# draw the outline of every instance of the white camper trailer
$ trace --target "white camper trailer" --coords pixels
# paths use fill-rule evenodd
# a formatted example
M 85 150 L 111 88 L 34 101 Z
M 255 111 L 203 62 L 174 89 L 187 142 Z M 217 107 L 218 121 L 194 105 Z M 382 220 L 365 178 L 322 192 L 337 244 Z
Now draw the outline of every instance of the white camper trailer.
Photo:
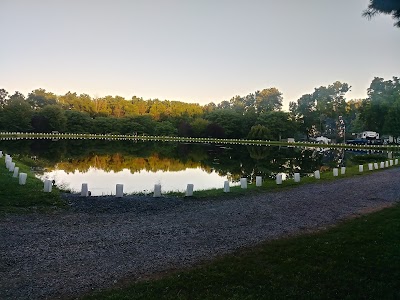
M 379 139 L 379 133 L 372 131 L 364 131 L 360 133 L 357 136 L 358 140 L 359 139 L 374 140 Z

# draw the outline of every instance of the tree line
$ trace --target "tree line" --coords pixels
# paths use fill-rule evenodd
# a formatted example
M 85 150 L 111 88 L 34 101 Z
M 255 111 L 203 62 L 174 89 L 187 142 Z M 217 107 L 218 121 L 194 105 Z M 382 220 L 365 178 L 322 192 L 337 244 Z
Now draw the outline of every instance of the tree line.
M 303 95 L 296 101 L 290 103 L 288 113 L 282 110 L 283 94 L 276 88 L 269 88 L 242 96 L 237 96 L 217 104 L 211 102 L 205 105 L 176 101 L 153 99 L 145 100 L 134 95 L 130 100 L 119 96 L 108 96 L 100 98 L 93 98 L 88 95 L 69 92 L 64 95 L 57 95 L 42 89 L 36 89 L 25 97 L 20 91 L 10 95 L 5 89 L 0 89 L 0 131 L 41 132 L 50 132 L 55 131 L 71 133 L 130 134 L 162 135 L 192 137 L 243 138 L 276 140 L 292 137 L 299 139 L 309 139 L 322 135 L 339 140 L 351 136 L 352 132 L 371 130 L 384 134 L 400 136 L 400 79 L 394 76 L 390 81 L 375 76 L 367 91 L 367 99 L 346 100 L 346 94 L 351 88 L 348 84 L 337 81 L 327 86 L 316 87 L 312 93 Z

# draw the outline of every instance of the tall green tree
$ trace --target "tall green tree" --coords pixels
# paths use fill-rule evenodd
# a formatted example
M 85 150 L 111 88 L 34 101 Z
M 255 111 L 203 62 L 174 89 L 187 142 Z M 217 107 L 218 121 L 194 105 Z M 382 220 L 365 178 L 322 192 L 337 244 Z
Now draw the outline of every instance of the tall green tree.
M 12 96 L 3 110 L 2 123 L 3 129 L 11 131 L 16 131 L 23 132 L 31 130 L 31 120 L 33 113 L 33 111 L 28 103 L 24 98 L 19 95 L 23 94 L 17 93 Z
M 70 133 L 89 133 L 93 132 L 92 123 L 92 119 L 88 113 L 69 110 L 65 110 L 65 116 L 67 120 L 66 123 L 66 131 Z
M 248 139 L 257 140 L 268 140 L 273 139 L 271 132 L 268 128 L 262 125 L 258 124 L 259 125 L 252 126 L 250 132 L 249 132 L 247 137 Z
M 202 118 L 196 118 L 190 123 L 192 130 L 192 132 L 194 137 L 205 137 L 206 129 L 210 122 Z
M 385 119 L 384 128 L 383 132 L 391 135 L 397 139 L 400 135 L 400 97 L 391 107 L 388 112 Z
M 217 106 L 218 109 L 223 109 L 228 110 L 226 109 L 231 109 L 231 105 L 229 101 L 223 100 L 225 101 L 220 102 Z
M 230 108 L 231 108 L 237 112 L 243 115 L 246 110 L 246 104 L 243 98 L 237 95 L 237 96 L 234 97 L 230 99 Z
M 157 122 L 155 128 L 155 135 L 164 136 L 176 136 L 177 134 L 177 129 L 171 122 L 167 121 L 163 121 L 161 122 Z
M 205 113 L 209 113 L 216 109 L 217 109 L 217 105 L 213 102 L 211 102 L 203 106 L 203 112 Z
M 320 124 L 320 114 L 317 110 L 316 105 L 316 101 L 311 94 L 305 94 L 300 97 L 296 102 L 290 102 L 289 106 L 290 112 L 293 118 L 297 124 L 298 128 L 302 133 L 306 135 L 308 141 L 310 137 L 315 136 L 315 134 L 318 129 L 318 125 Z
M 400 27 L 400 2 L 397 0 L 370 0 L 369 3 L 368 8 L 363 12 L 363 16 L 368 18 L 369 20 L 373 17 L 378 14 L 385 14 L 393 16 L 391 17 L 396 21 L 393 26 Z
M 295 102 L 290 102 L 290 111 L 293 117 L 297 122 L 300 130 L 307 136 L 307 139 L 318 134 L 322 134 L 335 135 L 339 126 L 339 116 L 346 116 L 346 107 L 345 94 L 350 90 L 350 86 L 346 83 L 342 83 L 337 81 L 328 86 L 323 86 L 316 88 L 312 94 L 305 94 Z
M 47 105 L 55 105 L 57 102 L 57 96 L 54 94 L 50 92 L 46 92 L 46 90 L 44 89 L 37 89 L 32 91 L 32 92 L 28 94 L 27 100 L 33 109 L 37 109 L 42 108 Z
M 40 111 L 40 115 L 44 117 L 47 121 L 48 123 L 48 127 L 46 131 L 49 132 L 54 131 L 65 132 L 65 131 L 67 127 L 67 118 L 63 109 L 58 105 L 47 105 Z
M 8 92 L 4 89 L 0 89 L 0 108 L 2 108 L 6 105 L 7 101 Z
M 144 115 L 148 113 L 149 111 L 149 106 L 147 101 L 143 100 L 143 98 L 139 98 L 135 96 L 133 96 L 131 100 L 131 105 L 129 111 L 130 111 L 130 115 Z
M 367 130 L 372 130 L 381 133 L 384 131 L 384 125 L 386 117 L 390 109 L 399 98 L 400 100 L 400 82 L 399 78 L 395 77 L 391 80 L 384 80 L 383 78 L 375 77 L 372 81 L 367 91 L 368 95 L 368 98 L 364 100 L 360 109 L 360 118 L 365 124 Z
M 257 123 L 263 126 L 268 129 L 269 133 L 271 139 L 278 140 L 292 136 L 293 136 L 293 132 L 295 127 L 292 121 L 289 117 L 289 113 L 281 111 L 269 111 L 260 114 L 257 120 Z
M 217 109 L 208 114 L 205 118 L 211 123 L 216 124 L 222 127 L 224 132 L 225 137 L 230 138 L 240 138 L 245 136 L 242 125 L 243 123 L 243 115 L 232 110 L 226 109 Z
M 282 99 L 283 101 L 282 93 L 276 88 L 267 88 L 269 89 L 264 89 L 261 91 L 255 93 L 255 106 L 257 113 L 261 113 L 271 111 L 276 111 L 281 110 L 282 106 Z

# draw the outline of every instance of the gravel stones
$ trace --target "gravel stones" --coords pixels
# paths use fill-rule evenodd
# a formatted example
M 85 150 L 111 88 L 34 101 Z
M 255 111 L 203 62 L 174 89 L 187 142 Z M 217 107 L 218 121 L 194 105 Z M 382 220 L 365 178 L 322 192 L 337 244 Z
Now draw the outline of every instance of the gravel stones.
M 136 196 L 120 198 L 110 197 L 96 197 L 84 198 L 77 195 L 65 195 L 71 209 L 50 214 L 10 215 L 0 218 L 0 299 L 48 299 L 74 297 L 93 290 L 110 287 L 127 278 L 135 279 L 177 268 L 184 268 L 246 246 L 286 235 L 333 224 L 340 220 L 367 210 L 372 210 L 400 200 L 400 168 L 394 168 L 362 176 L 304 185 L 281 191 L 231 198 L 200 200 L 169 197 L 155 198 L 147 196 Z

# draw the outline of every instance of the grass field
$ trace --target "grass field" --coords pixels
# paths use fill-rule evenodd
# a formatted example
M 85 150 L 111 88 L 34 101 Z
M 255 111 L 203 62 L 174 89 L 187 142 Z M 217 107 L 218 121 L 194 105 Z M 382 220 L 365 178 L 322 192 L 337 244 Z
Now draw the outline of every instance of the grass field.
M 60 191 L 54 187 L 51 193 L 43 193 L 43 182 L 36 178 L 30 170 L 30 167 L 23 163 L 18 161 L 15 161 L 20 173 L 27 173 L 27 180 L 25 185 L 19 185 L 19 179 L 13 177 L 13 172 L 11 172 L 5 167 L 4 157 L 2 157 L 0 161 L 0 213 L 9 212 L 23 212 L 47 210 L 56 207 L 62 207 L 63 203 L 60 197 Z

